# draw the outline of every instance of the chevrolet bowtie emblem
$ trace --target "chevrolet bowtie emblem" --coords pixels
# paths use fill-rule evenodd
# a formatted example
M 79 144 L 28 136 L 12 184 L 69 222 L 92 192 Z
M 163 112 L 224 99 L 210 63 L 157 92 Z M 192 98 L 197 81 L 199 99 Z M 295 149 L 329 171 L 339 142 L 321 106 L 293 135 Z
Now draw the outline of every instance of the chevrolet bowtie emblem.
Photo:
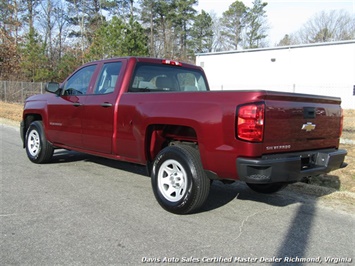
M 307 122 L 307 124 L 303 124 L 302 129 L 302 130 L 306 130 L 304 131 L 309 132 L 315 129 L 316 125 L 311 123 L 312 122 Z

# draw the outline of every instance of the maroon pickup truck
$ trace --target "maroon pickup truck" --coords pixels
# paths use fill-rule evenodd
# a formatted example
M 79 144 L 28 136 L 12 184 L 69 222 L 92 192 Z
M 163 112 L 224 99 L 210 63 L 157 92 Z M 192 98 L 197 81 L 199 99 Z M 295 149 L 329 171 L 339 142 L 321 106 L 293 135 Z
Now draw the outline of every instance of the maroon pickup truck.
M 299 181 L 305 177 L 323 174 L 347 165 L 343 162 L 347 151 L 338 149 L 342 128 L 342 111 L 339 98 L 267 91 L 210 91 L 203 69 L 193 65 L 167 60 L 147 58 L 128 57 L 97 61 L 86 64 L 79 68 L 62 83 L 47 83 L 46 90 L 52 93 L 32 96 L 26 100 L 21 127 L 21 137 L 29 159 L 35 163 L 47 163 L 51 158 L 55 149 L 62 148 L 133 163 L 147 165 L 156 199 L 162 207 L 171 212 L 181 214 L 194 212 L 202 206 L 208 196 L 212 179 L 227 182 L 239 180 L 245 181 L 251 189 L 261 193 L 272 193 L 284 188 L 287 184 Z

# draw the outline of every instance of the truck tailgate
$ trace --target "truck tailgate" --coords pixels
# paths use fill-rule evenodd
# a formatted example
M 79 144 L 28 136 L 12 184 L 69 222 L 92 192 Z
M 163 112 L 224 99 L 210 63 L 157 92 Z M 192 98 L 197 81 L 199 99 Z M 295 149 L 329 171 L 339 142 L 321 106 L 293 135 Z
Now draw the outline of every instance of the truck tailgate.
M 303 151 L 315 149 L 338 148 L 342 121 L 342 111 L 340 106 L 341 98 L 321 96 L 298 94 L 271 92 L 267 92 L 265 99 L 265 122 L 263 150 L 263 154 L 298 151 Z

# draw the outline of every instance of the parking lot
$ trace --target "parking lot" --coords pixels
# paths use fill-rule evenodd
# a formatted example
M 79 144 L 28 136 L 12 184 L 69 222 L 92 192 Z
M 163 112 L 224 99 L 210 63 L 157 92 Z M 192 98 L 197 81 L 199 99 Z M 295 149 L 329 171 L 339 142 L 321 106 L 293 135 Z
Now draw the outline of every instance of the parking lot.
M 251 191 L 242 183 L 237 182 L 232 185 L 224 185 L 219 182 L 213 183 L 207 203 L 201 211 L 195 214 L 183 216 L 174 215 L 163 210 L 155 200 L 150 184 L 150 178 L 146 176 L 144 167 L 95 157 L 58 149 L 51 164 L 37 165 L 30 162 L 21 146 L 18 128 L 1 124 L 0 128 L 1 170 L 0 227 L 1 231 L 0 252 L 0 265 L 117 265 L 146 263 L 175 264 L 197 263 L 204 264 L 248 263 L 259 264 L 297 263 L 305 265 L 321 262 L 329 264 L 348 265 L 353 263 L 355 246 L 354 239 L 355 214 L 353 209 L 335 207 L 327 200 L 288 188 L 274 195 L 261 195 Z

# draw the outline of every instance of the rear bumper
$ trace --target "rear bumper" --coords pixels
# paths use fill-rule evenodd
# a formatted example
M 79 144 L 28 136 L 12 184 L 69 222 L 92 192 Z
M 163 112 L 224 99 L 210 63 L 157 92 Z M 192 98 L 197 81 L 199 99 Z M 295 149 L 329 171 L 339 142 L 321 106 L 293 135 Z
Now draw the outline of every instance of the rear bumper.
M 240 180 L 250 183 L 262 184 L 280 182 L 295 182 L 300 181 L 303 177 L 313 176 L 330 172 L 330 171 L 345 167 L 347 164 L 343 162 L 348 151 L 339 149 L 328 149 L 326 150 L 321 150 L 282 154 L 272 155 L 267 155 L 257 159 L 243 158 L 238 158 L 236 161 L 237 170 Z

